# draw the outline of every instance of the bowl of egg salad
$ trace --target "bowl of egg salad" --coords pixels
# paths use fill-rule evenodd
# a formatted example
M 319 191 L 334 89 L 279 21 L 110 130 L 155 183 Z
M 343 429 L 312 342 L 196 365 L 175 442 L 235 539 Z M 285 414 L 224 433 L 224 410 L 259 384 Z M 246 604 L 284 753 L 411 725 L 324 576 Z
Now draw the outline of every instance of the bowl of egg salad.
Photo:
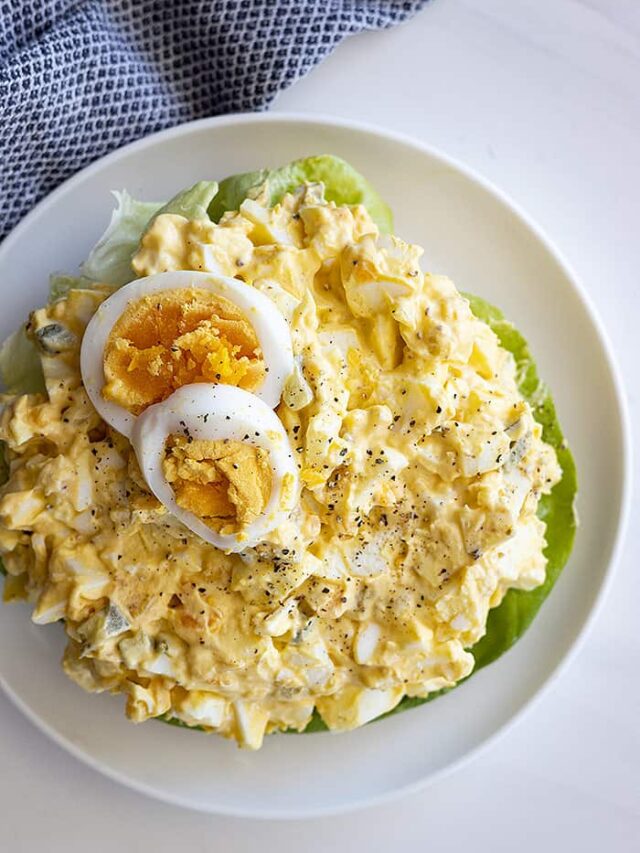
M 562 265 L 535 232 L 506 202 L 457 166 L 409 142 L 340 123 L 253 116 L 199 122 L 130 146 L 74 178 L 25 220 L 0 252 L 3 271 L 29 242 L 37 255 L 22 293 L 2 348 L 0 546 L 4 584 L 3 630 L 13 643 L 0 669 L 7 690 L 31 716 L 79 756 L 113 776 L 153 795 L 206 810 L 277 817 L 336 811 L 414 786 L 453 765 L 499 730 L 539 689 L 571 647 L 601 590 L 622 514 L 624 471 L 611 472 L 611 506 L 599 522 L 601 552 L 596 569 L 561 592 L 577 529 L 576 492 L 587 435 L 573 426 L 587 396 L 574 388 L 572 371 L 538 348 L 572 312 L 575 324 L 564 328 L 576 350 L 591 345 L 594 368 L 606 377 L 611 365 L 597 326 Z M 611 396 L 611 438 L 624 450 L 624 420 L 613 374 L 601 391 Z M 398 190 L 391 206 L 374 179 L 395 149 Z M 87 221 L 55 243 L 62 219 L 92 195 Z M 28 668 L 54 685 L 44 713 Z M 167 176 L 160 166 L 191 146 L 193 153 Z M 554 282 L 558 290 L 555 314 L 543 293 Z M 511 320 L 525 317 L 534 346 Z M 117 189 L 107 229 L 108 187 Z M 57 215 L 39 238 L 47 209 Z M 544 333 L 536 332 L 536 317 L 549 316 Z M 581 572 L 579 548 L 567 571 Z M 44 261 L 60 271 L 42 279 Z M 546 280 L 536 294 L 534 267 Z M 596 468 L 585 461 L 586 484 Z

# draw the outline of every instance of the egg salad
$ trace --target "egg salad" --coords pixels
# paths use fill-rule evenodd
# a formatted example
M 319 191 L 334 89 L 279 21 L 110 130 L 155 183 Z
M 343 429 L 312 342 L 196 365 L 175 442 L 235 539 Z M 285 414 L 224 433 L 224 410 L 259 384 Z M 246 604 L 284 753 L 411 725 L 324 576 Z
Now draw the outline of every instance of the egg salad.
M 6 570 L 5 600 L 27 599 L 37 625 L 63 620 L 68 642 L 62 667 L 83 689 L 125 694 L 127 716 L 136 722 L 156 717 L 213 731 L 255 750 L 270 731 L 304 730 L 318 721 L 331 730 L 352 730 L 412 699 L 426 699 L 472 674 L 475 651 L 505 596 L 526 593 L 546 583 L 545 502 L 564 472 L 530 401 L 523 396 L 518 362 L 447 277 L 422 271 L 422 249 L 386 232 L 376 204 L 340 201 L 328 181 L 299 180 L 276 198 L 269 177 L 258 174 L 249 193 L 211 216 L 212 207 L 154 206 L 126 253 L 125 274 L 96 276 L 90 258 L 83 277 L 57 289 L 48 305 L 32 312 L 25 330 L 44 382 L 41 390 L 3 395 L 0 423 L 8 476 L 0 491 L 0 554 Z M 234 197 L 224 184 L 211 190 L 211 199 Z

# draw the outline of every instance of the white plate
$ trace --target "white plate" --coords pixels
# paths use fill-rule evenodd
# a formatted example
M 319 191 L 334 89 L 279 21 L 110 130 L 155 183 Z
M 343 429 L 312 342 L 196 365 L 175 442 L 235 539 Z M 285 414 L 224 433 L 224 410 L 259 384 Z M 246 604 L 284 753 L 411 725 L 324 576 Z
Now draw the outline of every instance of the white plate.
M 0 333 L 9 333 L 33 307 L 44 303 L 50 270 L 74 271 L 107 223 L 112 205 L 109 190 L 127 188 L 134 196 L 160 201 L 199 179 L 216 178 L 317 153 L 334 153 L 347 159 L 370 179 L 395 211 L 397 234 L 425 245 L 430 268 L 450 274 L 461 289 L 480 294 L 500 306 L 528 337 L 543 375 L 550 384 L 579 469 L 581 527 L 572 559 L 528 634 L 510 652 L 454 692 L 427 705 L 348 734 L 280 735 L 269 737 L 260 753 L 241 751 L 232 742 L 151 722 L 138 727 L 124 720 L 121 697 L 87 695 L 65 678 L 59 666 L 64 637 L 58 627 L 34 627 L 24 606 L 3 607 L 0 622 L 0 673 L 5 690 L 38 726 L 83 761 L 123 783 L 158 798 L 205 811 L 259 817 L 297 817 L 334 813 L 376 802 L 431 781 L 462 762 L 509 725 L 555 675 L 593 615 L 617 554 L 628 501 L 629 465 L 628 432 L 620 385 L 600 325 L 563 261 L 535 227 L 492 187 L 449 159 L 413 141 L 372 128 L 325 118 L 281 115 L 243 115 L 195 122 L 148 138 L 112 154 L 76 176 L 36 207 L 0 248 L 3 306 Z

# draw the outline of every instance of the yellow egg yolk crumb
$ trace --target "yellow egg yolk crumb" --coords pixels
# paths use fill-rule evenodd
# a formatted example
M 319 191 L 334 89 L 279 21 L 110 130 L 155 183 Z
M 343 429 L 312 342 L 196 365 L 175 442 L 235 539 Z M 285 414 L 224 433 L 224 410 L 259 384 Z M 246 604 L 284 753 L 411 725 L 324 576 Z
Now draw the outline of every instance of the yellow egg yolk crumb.
M 241 528 L 255 521 L 264 510 L 268 502 L 272 487 L 272 476 L 266 451 L 238 441 L 191 440 L 186 436 L 176 435 L 169 438 L 163 466 L 164 475 L 174 490 L 178 506 L 195 514 L 209 526 L 223 534 L 238 532 Z
M 257 337 L 251 324 L 233 303 L 204 289 L 193 288 L 168 290 L 155 294 L 150 294 L 130 303 L 113 327 L 104 351 L 104 369 L 106 382 L 102 392 L 105 399 L 122 406 L 137 415 L 150 405 L 162 401 L 183 385 L 200 382 L 221 383 L 235 385 L 250 391 L 256 388 L 264 376 L 265 367 Z

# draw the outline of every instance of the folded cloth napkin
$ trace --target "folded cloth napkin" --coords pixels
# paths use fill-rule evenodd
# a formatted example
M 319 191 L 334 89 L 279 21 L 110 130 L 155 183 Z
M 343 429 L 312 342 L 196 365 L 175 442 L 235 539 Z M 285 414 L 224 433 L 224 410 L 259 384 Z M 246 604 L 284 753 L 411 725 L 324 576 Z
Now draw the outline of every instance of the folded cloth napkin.
M 416 13 L 427 0 L 0 0 L 0 239 L 40 199 L 71 174 L 107 152 L 144 135 L 192 119 L 216 114 L 265 109 L 279 92 L 304 75 L 332 51 L 348 34 L 393 26 Z

